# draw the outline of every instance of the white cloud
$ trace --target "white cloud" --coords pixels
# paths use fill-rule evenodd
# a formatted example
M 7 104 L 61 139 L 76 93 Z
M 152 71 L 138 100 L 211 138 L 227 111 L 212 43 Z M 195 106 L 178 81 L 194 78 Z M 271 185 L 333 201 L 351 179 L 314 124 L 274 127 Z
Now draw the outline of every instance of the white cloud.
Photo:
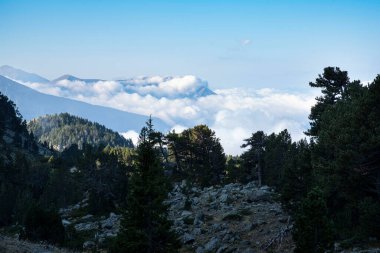
M 241 41 L 241 44 L 244 46 L 246 46 L 252 43 L 253 42 L 249 39 L 245 39 Z
M 262 130 L 268 133 L 281 131 L 287 127 L 293 138 L 297 140 L 304 137 L 303 133 L 308 127 L 308 115 L 311 107 L 314 103 L 316 94 L 313 89 L 308 93 L 293 93 L 270 89 L 255 90 L 251 89 L 226 89 L 216 90 L 214 95 L 197 97 L 193 95 L 200 89 L 209 87 L 207 82 L 193 76 L 173 77 L 159 77 L 142 77 L 120 81 L 102 81 L 92 82 L 76 81 L 72 82 L 65 80 L 61 81 L 57 84 L 29 84 L 29 87 L 45 93 L 67 97 L 93 104 L 111 107 L 130 112 L 146 115 L 152 115 L 160 118 L 170 125 L 178 132 L 198 124 L 206 124 L 212 128 L 220 139 L 227 154 L 238 154 L 242 152 L 240 146 L 244 138 L 248 138 L 255 131 Z M 124 135 L 137 141 L 138 133 L 129 130 Z
M 122 133 L 120 133 L 123 137 L 127 139 L 131 139 L 134 145 L 136 146 L 138 142 L 139 138 L 139 134 L 136 132 L 132 130 L 129 130 L 129 131 Z

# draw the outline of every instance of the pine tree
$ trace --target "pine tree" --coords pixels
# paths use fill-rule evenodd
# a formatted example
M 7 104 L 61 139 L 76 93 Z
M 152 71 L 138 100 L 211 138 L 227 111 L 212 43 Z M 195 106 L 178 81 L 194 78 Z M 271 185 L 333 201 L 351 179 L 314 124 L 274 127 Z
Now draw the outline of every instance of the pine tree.
M 127 200 L 127 207 L 123 217 L 121 233 L 116 240 L 112 250 L 114 252 L 176 252 L 180 245 L 175 234 L 171 229 L 171 222 L 167 219 L 168 206 L 163 203 L 167 196 L 169 188 L 169 184 L 164 174 L 164 169 L 161 165 L 157 150 L 155 148 L 156 140 L 151 119 L 147 122 L 147 126 L 142 129 L 140 136 L 139 144 L 137 148 L 137 165 L 130 179 Z
M 301 205 L 300 210 L 297 214 L 295 222 L 295 226 L 293 234 L 293 238 L 296 243 L 296 248 L 294 252 L 299 253 L 320 253 L 325 252 L 325 250 L 331 247 L 333 240 L 332 225 L 327 215 L 327 209 L 326 202 L 323 196 L 323 192 L 318 188 L 314 188 L 303 201 Z

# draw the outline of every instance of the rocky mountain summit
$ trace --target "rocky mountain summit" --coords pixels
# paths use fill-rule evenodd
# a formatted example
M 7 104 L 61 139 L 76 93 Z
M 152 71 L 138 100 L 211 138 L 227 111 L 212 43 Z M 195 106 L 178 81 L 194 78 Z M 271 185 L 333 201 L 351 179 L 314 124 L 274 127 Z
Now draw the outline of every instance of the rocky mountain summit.
M 253 181 L 245 185 L 239 184 L 230 184 L 219 187 L 212 186 L 207 188 L 202 189 L 194 187 L 188 187 L 184 181 L 181 185 L 176 185 L 174 189 L 171 193 L 167 202 L 170 206 L 170 211 L 169 216 L 174 225 L 173 229 L 179 234 L 183 244 L 181 252 L 195 252 L 199 253 L 214 252 L 269 252 L 292 252 L 294 247 L 291 235 L 292 223 L 289 215 L 283 211 L 280 204 L 274 201 L 275 195 L 273 191 L 267 186 L 259 187 Z

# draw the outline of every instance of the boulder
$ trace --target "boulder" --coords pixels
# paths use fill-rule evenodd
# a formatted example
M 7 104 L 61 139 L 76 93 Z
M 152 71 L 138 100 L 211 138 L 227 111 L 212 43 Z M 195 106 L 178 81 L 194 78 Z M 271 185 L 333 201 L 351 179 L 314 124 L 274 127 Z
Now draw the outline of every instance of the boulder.
M 204 248 L 206 252 L 214 252 L 218 247 L 220 243 L 220 240 L 218 238 L 214 237 L 205 245 L 205 247 Z
M 87 250 L 94 249 L 96 246 L 95 242 L 91 241 L 85 241 L 83 244 L 83 249 Z
M 194 242 L 195 240 L 195 238 L 192 234 L 186 233 L 182 236 L 182 242 L 185 244 L 190 244 Z

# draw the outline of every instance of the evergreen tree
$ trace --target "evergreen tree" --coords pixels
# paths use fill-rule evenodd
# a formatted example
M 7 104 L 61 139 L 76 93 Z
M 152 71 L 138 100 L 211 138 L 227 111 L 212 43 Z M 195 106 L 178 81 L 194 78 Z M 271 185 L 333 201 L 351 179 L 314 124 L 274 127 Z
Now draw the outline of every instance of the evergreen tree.
M 175 159 L 177 173 L 183 178 L 191 178 L 191 181 L 202 186 L 207 186 L 221 183 L 223 173 L 225 172 L 226 160 L 223 148 L 220 143 L 220 140 L 215 136 L 215 132 L 205 125 L 199 125 L 192 128 L 184 130 L 180 135 L 173 132 L 168 134 L 166 138 L 167 138 L 169 150 L 169 155 Z
M 259 186 L 261 186 L 262 182 L 262 176 L 263 158 L 263 154 L 265 150 L 265 144 L 267 137 L 263 131 L 258 131 L 252 134 L 250 138 L 243 140 L 246 142 L 240 147 L 244 148 L 249 147 L 247 151 L 242 154 L 243 165 L 248 175 L 252 175 L 256 173 Z
M 296 243 L 295 253 L 323 253 L 327 249 L 331 248 L 333 240 L 332 225 L 328 217 L 328 212 L 325 199 L 324 199 L 322 191 L 318 188 L 314 188 L 303 201 L 301 205 L 300 210 L 296 216 L 294 232 L 293 233 L 293 238 Z
M 123 217 L 121 232 L 116 240 L 112 249 L 113 252 L 145 252 L 149 253 L 154 252 L 177 252 L 179 245 L 176 235 L 171 229 L 171 222 L 167 219 L 168 206 L 163 202 L 167 197 L 169 186 L 167 179 L 165 178 L 164 171 L 155 146 L 157 142 L 156 136 L 151 120 L 149 120 L 146 127 L 141 130 L 139 144 L 137 148 L 136 167 L 130 179 L 126 211 Z
M 311 109 L 311 112 L 309 116 L 311 128 L 307 132 L 308 135 L 316 137 L 318 135 L 320 128 L 322 114 L 327 111 L 330 106 L 335 104 L 336 102 L 344 97 L 347 86 L 349 83 L 349 79 L 348 75 L 346 71 L 342 71 L 337 67 L 326 67 L 323 74 L 318 76 L 315 82 L 310 82 L 309 85 L 313 87 L 321 88 L 322 96 L 316 98 L 317 102 Z

